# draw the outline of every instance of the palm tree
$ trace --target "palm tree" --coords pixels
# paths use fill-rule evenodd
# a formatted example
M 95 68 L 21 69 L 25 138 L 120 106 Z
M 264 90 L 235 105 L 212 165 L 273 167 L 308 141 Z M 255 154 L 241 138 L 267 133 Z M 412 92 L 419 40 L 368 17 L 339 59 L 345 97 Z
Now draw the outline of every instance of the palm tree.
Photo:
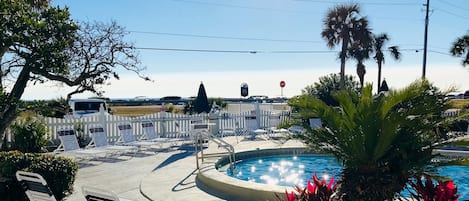
M 337 45 L 341 44 L 341 50 L 339 54 L 341 65 L 340 72 L 341 84 L 341 88 L 345 87 L 344 86 L 345 74 L 345 63 L 348 56 L 347 53 L 359 34 L 360 31 L 368 31 L 368 23 L 366 17 L 360 17 L 359 14 L 360 10 L 358 5 L 354 4 L 355 5 L 339 5 L 329 10 L 326 17 L 323 22 L 324 28 L 320 35 L 327 41 L 328 47 L 332 49 Z
M 454 42 L 450 51 L 450 53 L 454 56 L 462 57 L 466 53 L 465 58 L 462 62 L 463 67 L 464 66 L 467 64 L 469 64 L 469 34 L 467 34 L 459 38 Z
M 290 105 L 299 108 L 305 113 L 299 116 L 315 116 L 320 117 L 325 126 L 313 130 L 309 128 L 309 132 L 300 136 L 308 146 L 325 151 L 334 155 L 344 166 L 340 181 L 338 183 L 337 195 L 342 197 L 342 201 L 357 200 L 367 201 L 384 200 L 392 200 L 405 186 L 408 180 L 414 173 L 421 172 L 430 161 L 432 157 L 432 145 L 437 139 L 434 127 L 443 120 L 441 113 L 446 109 L 448 104 L 440 92 L 426 81 L 417 81 L 401 91 L 391 91 L 386 95 L 373 96 L 371 84 L 366 85 L 360 93 L 349 90 L 343 90 L 333 95 L 340 107 L 328 106 L 322 101 L 311 96 L 304 95 L 290 100 Z
M 382 66 L 385 62 L 385 60 L 383 50 L 385 44 L 389 39 L 387 35 L 388 34 L 383 33 L 382 34 L 374 36 L 373 51 L 375 52 L 375 56 L 373 57 L 377 63 L 378 65 L 378 88 L 377 86 L 378 93 L 380 92 L 381 82 L 381 74 Z M 401 55 L 401 54 L 397 46 L 392 46 L 388 48 L 388 49 L 391 55 L 395 60 L 399 60 Z
M 363 61 L 369 59 L 372 48 L 373 38 L 371 32 L 367 31 L 366 31 L 362 33 L 361 32 L 360 40 L 356 40 L 349 51 L 349 55 L 357 60 L 357 67 L 356 71 L 359 78 L 361 88 L 363 88 L 364 84 L 364 76 L 366 72 L 365 66 Z

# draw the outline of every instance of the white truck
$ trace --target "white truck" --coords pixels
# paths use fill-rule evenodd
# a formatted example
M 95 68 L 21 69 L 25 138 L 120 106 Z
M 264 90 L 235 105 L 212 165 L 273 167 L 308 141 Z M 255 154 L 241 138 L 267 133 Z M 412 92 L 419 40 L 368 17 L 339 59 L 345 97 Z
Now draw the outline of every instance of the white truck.
M 102 105 L 105 112 L 108 113 L 109 109 L 105 99 L 71 99 L 69 102 L 69 112 L 68 116 L 70 117 L 79 118 L 85 116 L 91 115 L 99 112 L 101 105 Z

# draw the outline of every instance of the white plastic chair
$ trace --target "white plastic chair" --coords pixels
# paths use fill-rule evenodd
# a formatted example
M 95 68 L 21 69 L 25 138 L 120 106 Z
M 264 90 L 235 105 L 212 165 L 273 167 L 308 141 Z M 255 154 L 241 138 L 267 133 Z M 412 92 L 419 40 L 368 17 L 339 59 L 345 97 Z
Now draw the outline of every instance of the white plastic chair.
M 92 140 L 91 141 L 87 147 L 99 148 L 111 151 L 117 153 L 123 153 L 132 152 L 134 153 L 138 151 L 138 147 L 136 146 L 130 146 L 110 145 L 108 141 L 106 133 L 102 127 L 97 126 L 95 127 L 90 127 L 89 130 L 92 136 Z
M 102 153 L 105 157 L 109 152 L 103 149 L 98 148 L 94 148 L 84 149 L 80 148 L 78 142 L 77 138 L 75 134 L 75 130 L 71 129 L 66 129 L 62 130 L 59 130 L 57 133 L 59 137 L 61 143 L 58 147 L 54 152 L 64 153 L 65 155 L 70 153 L 73 157 L 78 158 L 88 159 L 91 158 L 95 158 Z
M 196 123 L 191 125 L 191 129 L 192 135 L 194 139 L 194 143 L 199 144 L 208 144 L 208 142 L 210 138 L 210 128 L 208 123 Z
M 132 201 L 130 200 L 118 197 L 113 191 L 110 191 L 93 187 L 86 186 L 82 186 L 81 191 L 82 189 L 82 193 L 87 201 Z
M 16 174 L 16 178 L 23 188 L 27 197 L 30 201 L 56 201 L 56 199 L 53 194 L 51 190 L 49 188 L 46 181 L 45 180 L 42 176 L 36 173 L 21 171 L 17 171 Z
M 180 142 L 184 140 L 185 139 L 178 138 L 180 137 L 172 138 L 162 137 L 157 134 L 153 123 L 149 121 L 145 121 L 141 123 L 141 124 L 144 131 L 144 134 L 141 139 L 148 141 L 164 143 L 168 142 L 171 143 L 172 146 L 177 145 L 177 142 Z
M 123 144 L 124 145 L 128 145 L 140 147 L 150 147 L 155 145 L 159 145 L 161 149 L 162 145 L 162 143 L 161 142 L 157 142 L 147 141 L 137 140 L 133 132 L 133 130 L 130 124 L 120 124 L 122 125 L 118 125 L 118 128 L 120 133 L 120 137 L 119 142 Z
M 254 139 L 259 135 L 267 135 L 268 138 L 269 136 L 267 131 L 263 129 L 260 129 L 257 122 L 257 117 L 255 116 L 246 116 L 245 119 L 246 131 L 250 138 L 250 139 Z

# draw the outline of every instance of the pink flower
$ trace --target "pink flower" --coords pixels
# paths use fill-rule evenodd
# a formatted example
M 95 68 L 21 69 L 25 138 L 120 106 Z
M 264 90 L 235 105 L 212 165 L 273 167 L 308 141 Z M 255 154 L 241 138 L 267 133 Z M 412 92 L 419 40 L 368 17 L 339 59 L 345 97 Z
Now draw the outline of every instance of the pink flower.
M 437 201 L 457 201 L 458 199 L 457 193 L 457 189 L 452 180 L 444 182 L 438 184 L 435 189 L 435 195 L 434 200 Z
M 289 201 L 296 201 L 296 197 L 294 192 L 293 191 L 290 193 L 287 192 L 289 191 L 284 191 L 286 192 L 286 196 L 288 200 Z
M 307 188 L 310 194 L 315 194 L 316 190 L 316 185 L 309 180 L 308 179 L 308 183 Z

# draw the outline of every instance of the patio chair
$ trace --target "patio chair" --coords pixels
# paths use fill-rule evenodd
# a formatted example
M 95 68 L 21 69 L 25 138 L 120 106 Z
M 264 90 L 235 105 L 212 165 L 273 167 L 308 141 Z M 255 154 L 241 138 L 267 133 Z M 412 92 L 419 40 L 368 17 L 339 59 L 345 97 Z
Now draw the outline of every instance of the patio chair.
M 113 191 L 110 191 L 93 187 L 86 186 L 82 186 L 82 193 L 87 201 L 132 201 L 127 199 L 126 199 L 118 197 Z
M 189 121 L 189 124 L 186 124 L 183 126 L 177 122 L 175 122 L 176 132 L 176 138 L 177 138 L 182 141 L 193 141 L 194 139 L 193 131 L 192 127 L 193 125 L 198 123 L 202 123 L 202 119 L 194 119 Z
M 255 116 L 246 116 L 245 118 L 246 132 L 250 139 L 255 139 L 257 136 L 262 135 L 266 135 L 268 139 L 269 138 L 268 133 L 268 131 L 259 128 L 257 121 L 257 117 Z
M 49 188 L 46 181 L 45 180 L 42 176 L 36 173 L 21 171 L 17 171 L 16 174 L 16 178 L 22 187 L 27 197 L 30 201 L 56 201 L 56 199 L 53 194 L 51 190 Z
M 210 128 L 208 123 L 196 123 L 191 125 L 191 132 L 194 139 L 194 143 L 203 145 L 208 143 L 211 136 L 210 135 Z
M 268 116 L 269 120 L 269 128 L 267 128 L 267 130 L 270 134 L 274 135 L 275 134 L 281 134 L 288 133 L 288 130 L 286 129 L 280 128 L 280 129 L 276 127 L 280 124 L 281 116 L 278 114 L 272 114 Z
M 141 124 L 144 131 L 144 134 L 141 139 L 148 141 L 165 143 L 168 142 L 173 146 L 177 145 L 177 142 L 180 142 L 185 140 L 177 137 L 175 138 L 171 138 L 163 137 L 159 136 L 156 132 L 155 127 L 153 123 L 149 121 L 143 121 Z
M 306 132 L 307 130 L 303 127 L 298 125 L 294 125 L 290 127 L 289 126 L 288 130 L 290 133 L 295 134 L 302 134 Z
M 103 127 L 95 126 L 97 127 L 90 127 L 89 130 L 92 136 L 92 139 L 90 143 L 89 143 L 87 147 L 95 148 L 99 148 L 103 149 L 108 150 L 115 153 L 124 153 L 131 152 L 135 153 L 139 150 L 137 146 L 130 146 L 110 145 L 108 142 L 107 136 L 105 131 Z
M 131 125 L 127 123 L 128 124 L 124 124 L 118 125 L 118 128 L 120 133 L 120 137 L 119 142 L 123 145 L 127 145 L 136 146 L 140 148 L 143 147 L 150 147 L 155 145 L 159 145 L 161 149 L 162 147 L 163 142 L 155 142 L 149 141 L 137 140 L 133 132 L 132 126 Z
M 99 155 L 102 154 L 105 156 L 110 152 L 103 149 L 97 148 L 93 148 L 83 149 L 79 147 L 78 141 L 75 132 L 75 130 L 71 129 L 63 129 L 65 130 L 61 130 L 57 131 L 58 136 L 61 143 L 58 147 L 54 152 L 59 153 L 63 153 L 64 155 L 71 154 L 73 157 L 78 158 L 87 159 L 91 158 L 95 158 Z

